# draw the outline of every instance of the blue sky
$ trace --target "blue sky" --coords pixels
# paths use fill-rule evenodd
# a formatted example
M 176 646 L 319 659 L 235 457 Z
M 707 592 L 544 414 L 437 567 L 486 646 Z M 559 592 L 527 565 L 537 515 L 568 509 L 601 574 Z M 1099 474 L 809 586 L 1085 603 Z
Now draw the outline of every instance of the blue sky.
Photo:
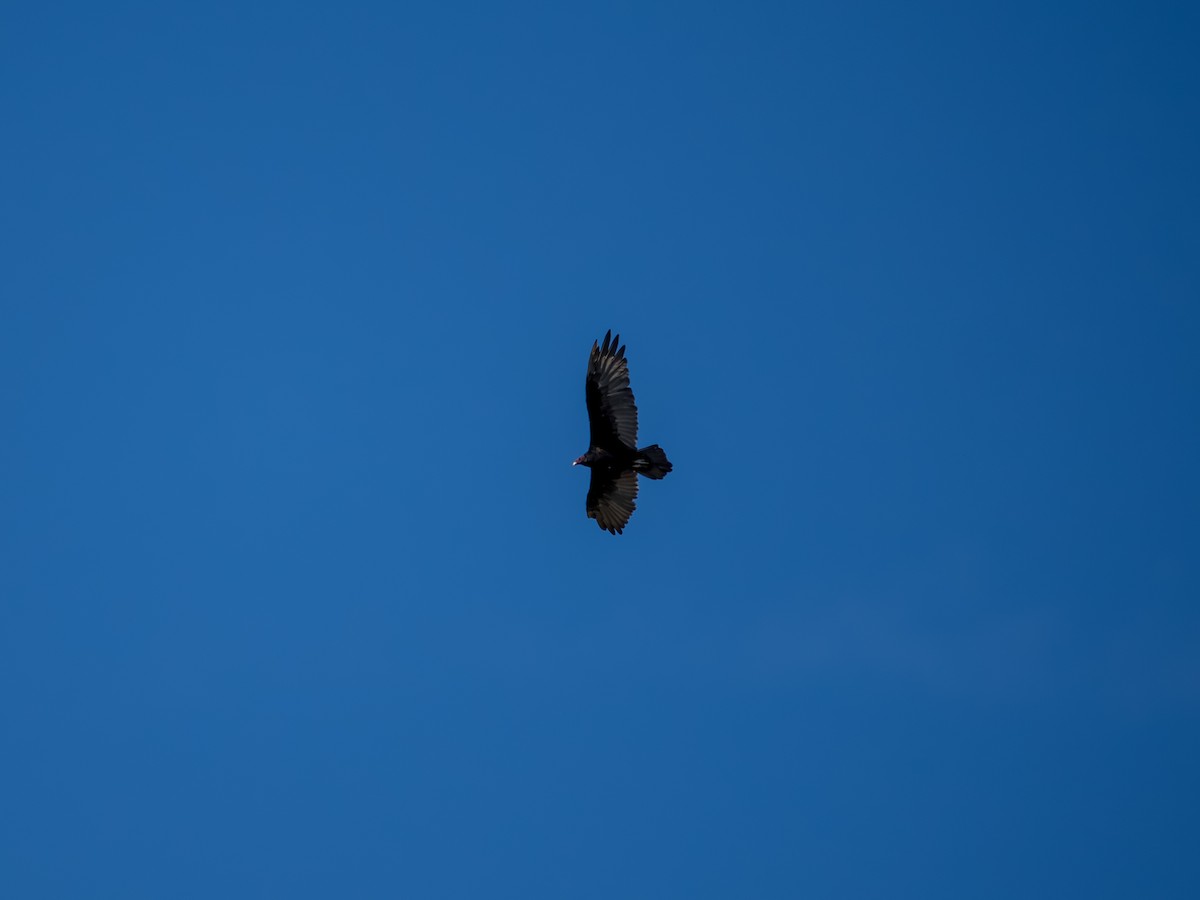
M 7 4 L 0 19 L 0 410 L 0 895 L 19 898 L 304 897 L 1194 897 L 1200 889 L 1200 608 L 1200 352 L 1199 16 L 1191 4 L 142 4 Z M 668 449 L 675 473 L 647 485 L 627 533 L 611 538 L 583 516 L 588 476 L 568 463 L 587 448 L 583 380 L 588 347 L 610 327 L 625 336 L 644 437 Z

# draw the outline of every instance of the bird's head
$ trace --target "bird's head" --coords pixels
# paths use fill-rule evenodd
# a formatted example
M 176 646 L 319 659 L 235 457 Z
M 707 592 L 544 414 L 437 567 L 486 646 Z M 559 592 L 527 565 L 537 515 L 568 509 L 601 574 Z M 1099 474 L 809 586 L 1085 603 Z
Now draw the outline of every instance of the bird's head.
M 590 454 L 586 454 L 579 457 L 573 461 L 572 465 L 582 465 L 589 466 L 592 460 Z

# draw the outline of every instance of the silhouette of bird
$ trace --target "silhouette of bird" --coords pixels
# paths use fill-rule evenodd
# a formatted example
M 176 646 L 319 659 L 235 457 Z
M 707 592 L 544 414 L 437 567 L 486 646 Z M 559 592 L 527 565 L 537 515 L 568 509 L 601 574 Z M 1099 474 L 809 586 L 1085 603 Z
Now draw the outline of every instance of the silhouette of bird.
M 573 462 L 591 468 L 591 480 L 586 503 L 587 516 L 596 520 L 600 528 L 614 534 L 622 533 L 636 506 L 638 475 L 656 480 L 665 477 L 673 468 L 662 448 L 655 444 L 637 449 L 638 414 L 630 384 L 625 348 L 609 329 L 602 343 L 594 342 L 589 358 L 586 382 L 586 400 L 590 426 L 590 445 L 588 451 Z

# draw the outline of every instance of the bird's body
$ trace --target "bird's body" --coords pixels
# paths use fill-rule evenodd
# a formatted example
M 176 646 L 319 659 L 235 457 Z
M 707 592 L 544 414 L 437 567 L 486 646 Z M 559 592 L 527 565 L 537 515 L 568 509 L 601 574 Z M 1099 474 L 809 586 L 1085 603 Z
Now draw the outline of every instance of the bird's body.
M 591 435 L 588 451 L 573 463 L 591 468 L 591 482 L 587 498 L 587 515 L 595 519 L 600 528 L 614 534 L 621 533 L 635 509 L 638 489 L 637 475 L 659 480 L 673 469 L 664 451 L 656 444 L 637 449 L 637 410 L 630 384 L 625 349 L 609 330 L 602 342 L 594 342 L 589 358 L 586 382 L 586 396 Z

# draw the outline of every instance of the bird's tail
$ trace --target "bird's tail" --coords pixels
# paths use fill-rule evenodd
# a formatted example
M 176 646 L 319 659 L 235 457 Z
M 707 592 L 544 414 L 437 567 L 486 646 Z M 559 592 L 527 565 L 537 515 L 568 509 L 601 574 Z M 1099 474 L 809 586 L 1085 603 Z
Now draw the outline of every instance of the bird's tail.
M 639 449 L 633 463 L 633 469 L 643 476 L 653 479 L 661 479 L 668 473 L 672 471 L 673 467 L 663 450 L 656 444 Z

